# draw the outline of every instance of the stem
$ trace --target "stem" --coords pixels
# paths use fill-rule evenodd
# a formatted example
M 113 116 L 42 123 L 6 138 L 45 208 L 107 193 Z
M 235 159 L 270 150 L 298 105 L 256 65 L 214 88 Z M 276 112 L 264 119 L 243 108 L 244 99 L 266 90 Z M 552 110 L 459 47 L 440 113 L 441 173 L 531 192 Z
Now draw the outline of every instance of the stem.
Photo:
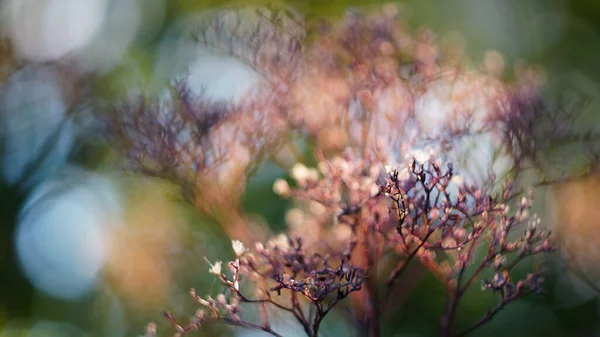
M 448 294 L 445 313 L 442 319 L 442 334 L 444 337 L 448 337 L 452 336 L 452 326 L 458 307 L 460 299 L 474 278 L 470 279 L 465 287 L 462 286 L 464 277 L 467 267 L 468 260 L 470 261 L 477 242 L 480 236 L 476 236 L 469 247 L 465 258 L 459 255 L 459 258 L 462 263 L 459 272 L 458 277 L 455 284 L 449 289 Z M 479 267 L 473 277 L 477 276 L 481 269 L 481 266 L 485 266 L 487 259 Z
M 527 296 L 535 292 L 533 291 L 528 291 L 523 293 L 517 293 L 513 295 L 502 300 L 500 304 L 491 310 L 487 312 L 485 316 L 477 322 L 470 327 L 463 331 L 457 334 L 447 336 L 460 337 L 464 336 L 482 326 L 489 321 L 497 314 L 508 304 L 519 297 Z
M 406 268 L 408 264 L 416 255 L 421 248 L 425 245 L 427 241 L 435 231 L 437 229 L 431 229 L 426 235 L 417 246 L 404 260 L 400 261 L 391 274 L 387 281 L 388 286 L 392 286 L 394 281 L 399 277 Z
M 237 321 L 220 317 L 211 317 L 209 318 L 205 318 L 202 323 L 225 323 L 232 326 L 236 326 L 244 328 L 259 330 L 264 331 L 276 337 L 284 337 L 284 336 L 272 330 L 270 326 L 260 325 L 249 322 L 243 321 Z M 168 312 L 164 312 L 163 315 L 173 324 L 174 324 L 181 335 L 185 335 L 189 332 L 197 330 L 201 326 L 195 323 L 185 326 L 180 323 Z
M 459 302 L 462 295 L 462 293 L 457 285 L 456 291 L 452 295 L 450 294 L 448 295 L 448 299 L 446 303 L 446 312 L 442 319 L 442 337 L 448 337 L 452 336 L 451 331 L 452 333 L 452 326 L 458 307 Z
M 306 332 L 307 336 L 311 336 L 311 333 L 309 324 L 309 320 L 307 320 L 305 316 L 300 303 L 296 292 L 291 293 L 293 313 L 297 320 L 300 322 L 303 327 L 304 331 Z
M 320 324 L 323 319 L 325 315 L 322 309 L 321 303 L 315 302 L 316 313 L 315 318 L 313 324 L 313 332 L 312 337 L 318 337 L 318 335 Z

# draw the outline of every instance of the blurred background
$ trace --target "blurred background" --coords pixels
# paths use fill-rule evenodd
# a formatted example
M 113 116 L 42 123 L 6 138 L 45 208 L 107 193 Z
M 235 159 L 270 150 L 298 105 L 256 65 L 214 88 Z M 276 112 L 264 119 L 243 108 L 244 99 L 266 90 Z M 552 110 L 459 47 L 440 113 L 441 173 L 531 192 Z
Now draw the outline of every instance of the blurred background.
M 149 321 L 158 323 L 160 335 L 170 336 L 175 330 L 161 317 L 164 309 L 182 318 L 195 312 L 196 306 L 187 291 L 194 286 L 200 293 L 217 294 L 220 290 L 202 257 L 225 260 L 231 257 L 230 236 L 238 233 L 237 221 L 251 222 L 259 236 L 271 229 L 277 233 L 292 221 L 286 211 L 292 205 L 272 192 L 273 180 L 285 176 L 293 163 L 309 154 L 286 151 L 273 156 L 254 156 L 252 148 L 257 141 L 250 137 L 229 151 L 215 177 L 223 190 L 234 190 L 217 200 L 187 197 L 185 188 L 171 180 L 125 169 L 116 146 L 105 138 L 103 115 L 136 110 L 135 102 L 114 110 L 115 103 L 140 93 L 162 98 L 168 83 L 184 79 L 193 93 L 220 101 L 239 102 L 264 79 L 233 52 L 226 56 L 198 46 L 194 33 L 219 10 L 232 8 L 251 18 L 260 9 L 279 5 L 306 21 L 323 17 L 336 20 L 352 7 L 381 7 L 385 1 L 351 0 L 229 1 L 189 0 L 0 0 L 0 336 L 142 336 Z M 588 99 L 579 127 L 600 123 L 600 2 L 593 0 L 489 0 L 429 1 L 417 0 L 396 3 L 412 32 L 423 26 L 433 29 L 439 42 L 455 45 L 475 64 L 490 62 L 512 70 L 525 60 L 544 71 L 550 91 L 567 86 Z M 536 210 L 563 239 L 572 263 L 567 267 L 557 258 L 548 277 L 547 294 L 514 303 L 474 336 L 600 336 L 600 308 L 598 298 L 600 251 L 600 181 L 594 175 L 555 187 L 537 190 Z M 443 303 L 443 287 L 432 277 L 424 277 L 385 329 L 386 336 L 435 336 Z M 476 321 L 494 300 L 475 293 L 469 295 L 458 319 L 463 322 Z M 323 336 L 351 335 L 344 320 L 333 315 L 327 322 Z M 215 325 L 198 332 L 197 336 L 262 335 Z M 557 151 L 556 165 L 564 165 L 576 173 L 578 153 L 568 147 Z M 205 194 L 214 192 L 206 181 L 194 181 L 195 187 Z M 151 158 L 144 163 L 148 168 L 162 165 Z M 245 42 L 233 41 L 243 51 Z M 153 108 L 160 114 L 162 102 Z M 135 126 L 136 119 L 123 119 Z M 293 326 L 285 335 L 295 335 Z M 213 156 L 206 163 L 217 162 Z

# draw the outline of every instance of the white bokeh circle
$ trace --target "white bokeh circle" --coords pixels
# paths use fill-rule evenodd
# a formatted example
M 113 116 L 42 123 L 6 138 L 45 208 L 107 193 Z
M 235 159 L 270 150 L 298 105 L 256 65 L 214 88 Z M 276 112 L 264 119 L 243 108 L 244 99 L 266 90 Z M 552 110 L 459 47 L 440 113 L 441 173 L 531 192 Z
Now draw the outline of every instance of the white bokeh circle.
M 47 61 L 59 59 L 67 54 L 88 44 L 102 28 L 108 0 L 6 0 L 2 6 L 3 18 L 9 36 L 19 56 L 34 61 Z
M 1 177 L 10 184 L 21 182 L 27 188 L 49 176 L 64 165 L 71 150 L 76 136 L 77 128 L 67 114 L 67 107 L 63 99 L 57 73 L 49 68 L 31 66 L 23 69 L 12 75 L 2 88 L 2 93 L 0 97 L 0 134 L 3 143 L 1 163 Z
M 46 182 L 37 187 L 24 205 L 20 215 L 16 236 L 16 248 L 21 266 L 31 283 L 39 290 L 51 296 L 64 299 L 75 299 L 85 295 L 95 287 L 99 272 L 108 258 L 110 229 L 122 222 L 123 213 L 118 190 L 113 181 L 106 177 L 74 169 L 69 172 L 69 177 Z

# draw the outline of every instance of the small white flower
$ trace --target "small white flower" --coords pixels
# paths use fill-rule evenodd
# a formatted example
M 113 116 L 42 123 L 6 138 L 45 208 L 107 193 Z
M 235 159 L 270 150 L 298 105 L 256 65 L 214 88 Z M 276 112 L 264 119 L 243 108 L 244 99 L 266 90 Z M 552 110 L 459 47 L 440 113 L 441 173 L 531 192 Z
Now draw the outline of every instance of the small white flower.
M 527 197 L 523 196 L 520 203 L 520 206 L 524 208 L 528 206 L 528 201 Z
M 300 163 L 296 163 L 292 168 L 291 170 L 291 174 L 292 178 L 299 182 L 301 182 L 305 181 L 309 178 L 310 174 L 309 169 L 304 165 Z
M 209 263 L 211 267 L 209 270 L 209 273 L 214 274 L 220 276 L 221 274 L 222 263 L 221 261 L 217 261 L 214 265 L 209 262 Z
M 282 179 L 278 179 L 274 182 L 273 186 L 273 190 L 276 194 L 284 196 L 288 194 L 290 191 L 290 187 L 286 180 Z
M 241 241 L 237 240 L 232 240 L 232 247 L 236 255 L 237 256 L 239 257 L 240 256 L 246 252 L 246 249 L 244 245 Z

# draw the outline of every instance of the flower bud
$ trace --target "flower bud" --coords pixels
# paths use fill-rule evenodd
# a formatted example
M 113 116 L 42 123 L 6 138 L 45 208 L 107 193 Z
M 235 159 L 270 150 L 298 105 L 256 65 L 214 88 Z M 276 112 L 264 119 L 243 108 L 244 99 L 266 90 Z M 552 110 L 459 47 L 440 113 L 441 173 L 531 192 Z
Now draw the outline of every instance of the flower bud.
M 279 195 L 284 196 L 285 196 L 289 195 L 290 191 L 290 187 L 286 180 L 282 179 L 278 179 L 274 182 L 273 187 L 274 194 L 275 193 Z

